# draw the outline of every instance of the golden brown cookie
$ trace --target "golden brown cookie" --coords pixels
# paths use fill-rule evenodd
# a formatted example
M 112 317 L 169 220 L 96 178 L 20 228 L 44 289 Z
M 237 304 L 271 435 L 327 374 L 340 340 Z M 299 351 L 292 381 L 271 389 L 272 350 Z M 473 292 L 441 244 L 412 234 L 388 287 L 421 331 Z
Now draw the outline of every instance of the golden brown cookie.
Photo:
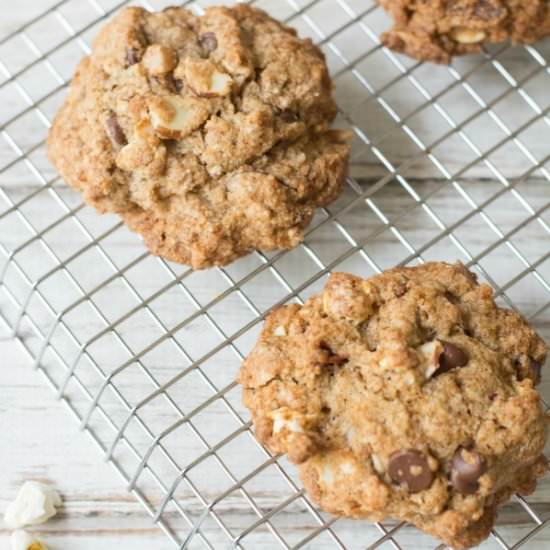
M 304 306 L 288 305 L 277 310 L 268 317 L 256 346 L 243 363 L 239 376 L 244 392 L 244 402 L 251 412 L 257 436 L 273 453 L 286 453 L 291 461 L 297 464 L 306 490 L 324 510 L 347 517 L 380 520 L 390 517 L 410 522 L 456 549 L 472 547 L 488 536 L 495 519 L 497 505 L 516 493 L 529 494 L 548 467 L 543 453 L 549 419 L 542 409 L 536 387 L 548 348 L 519 314 L 496 306 L 490 287 L 477 284 L 475 277 L 460 264 L 430 263 L 414 268 L 397 268 L 366 280 L 345 273 L 332 274 L 322 293 L 309 299 Z
M 83 193 L 85 200 L 99 211 L 119 213 L 130 228 L 142 234 L 152 253 L 199 268 L 225 264 L 256 249 L 267 250 L 292 248 L 300 242 L 316 208 L 330 203 L 339 193 L 345 180 L 349 150 L 347 133 L 328 129 L 336 114 L 331 82 L 322 52 L 309 40 L 299 40 L 295 32 L 257 9 L 242 4 L 231 8 L 209 8 L 201 18 L 182 8 L 171 8 L 155 14 L 138 8 L 126 8 L 103 29 L 95 41 L 92 55 L 80 63 L 67 100 L 55 119 L 49 138 L 49 157 L 68 183 Z
M 380 4 L 395 18 L 395 26 L 382 36 L 382 42 L 388 47 L 421 60 L 443 63 L 450 63 L 453 56 L 479 52 L 483 44 L 498 43 L 510 40 L 514 43 L 532 43 L 550 34 L 550 3 L 546 0 L 420 0 L 379 0 Z

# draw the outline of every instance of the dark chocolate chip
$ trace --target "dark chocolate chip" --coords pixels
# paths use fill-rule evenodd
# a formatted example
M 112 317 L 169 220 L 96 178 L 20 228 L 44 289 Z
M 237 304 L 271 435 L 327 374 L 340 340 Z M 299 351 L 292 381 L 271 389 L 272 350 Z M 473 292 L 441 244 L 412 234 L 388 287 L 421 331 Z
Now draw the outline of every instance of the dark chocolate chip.
M 126 53 L 126 59 L 129 66 L 134 65 L 140 62 L 140 53 L 138 49 L 133 47 L 131 48 L 127 48 Z
M 218 43 L 216 35 L 212 32 L 207 32 L 200 35 L 199 38 L 199 43 L 205 55 L 208 55 L 217 49 Z
M 388 472 L 392 480 L 396 483 L 405 485 L 408 491 L 412 493 L 416 493 L 424 490 L 430 487 L 434 478 L 434 473 L 429 469 L 428 461 L 424 454 L 416 450 L 407 450 L 394 453 L 389 459 Z
M 454 454 L 451 464 L 451 482 L 456 491 L 462 494 L 475 494 L 479 487 L 478 479 L 486 472 L 486 464 L 484 459 L 480 454 L 473 450 L 461 446 Z
M 530 359 L 529 368 L 533 382 L 534 385 L 538 385 L 541 381 L 541 377 L 542 363 L 538 362 L 534 360 Z
M 174 83 L 176 90 L 176 91 L 180 92 L 182 91 L 184 87 L 184 83 L 182 79 L 174 79 Z
M 116 146 L 123 146 L 127 144 L 127 140 L 123 130 L 122 129 L 119 124 L 116 114 L 111 113 L 108 118 L 106 122 L 106 127 L 107 133 L 112 142 Z
M 281 119 L 285 122 L 287 123 L 291 123 L 295 122 L 299 119 L 298 115 L 289 109 L 284 109 L 280 114 Z
M 433 376 L 437 376 L 440 375 L 456 368 L 465 366 L 468 362 L 468 357 L 465 352 L 450 342 L 440 341 L 443 346 L 443 351 L 439 358 L 439 367 Z

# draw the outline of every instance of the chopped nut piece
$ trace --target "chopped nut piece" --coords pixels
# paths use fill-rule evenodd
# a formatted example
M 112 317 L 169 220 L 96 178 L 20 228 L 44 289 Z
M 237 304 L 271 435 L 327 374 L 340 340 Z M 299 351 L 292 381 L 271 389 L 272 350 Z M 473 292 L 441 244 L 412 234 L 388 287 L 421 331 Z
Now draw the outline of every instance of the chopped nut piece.
M 439 360 L 444 349 L 442 343 L 436 340 L 423 344 L 420 348 L 420 352 L 422 356 L 422 365 L 426 379 L 432 378 L 433 374 L 440 368 Z
M 170 48 L 156 44 L 155 44 L 148 47 L 143 58 L 143 63 L 146 70 L 153 75 L 160 75 L 168 73 L 176 67 L 178 61 L 176 52 Z
M 382 460 L 376 454 L 372 454 L 371 456 L 371 460 L 374 468 L 376 472 L 380 475 L 384 475 L 385 471 L 385 469 Z
M 464 44 L 476 44 L 483 41 L 486 37 L 486 33 L 484 31 L 475 29 L 469 29 L 465 27 L 455 27 L 451 32 L 451 37 L 457 42 Z
M 184 67 L 184 76 L 187 83 L 192 90 L 198 95 L 207 97 L 220 96 L 226 96 L 231 92 L 232 82 L 232 78 L 227 74 L 218 70 L 213 62 L 208 60 L 200 59 L 192 59 L 190 58 L 186 60 Z
M 149 100 L 149 109 L 153 126 L 158 136 L 165 139 L 181 139 L 198 128 L 205 122 L 209 115 L 209 109 L 202 100 L 188 97 L 184 98 L 179 96 L 168 96 L 164 97 L 154 97 Z

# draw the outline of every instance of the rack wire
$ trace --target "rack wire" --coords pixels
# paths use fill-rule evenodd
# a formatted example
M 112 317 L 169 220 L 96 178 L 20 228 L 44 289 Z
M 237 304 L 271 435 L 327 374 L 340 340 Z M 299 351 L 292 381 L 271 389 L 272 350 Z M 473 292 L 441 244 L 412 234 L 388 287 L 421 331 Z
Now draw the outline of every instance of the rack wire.
M 414 264 L 431 259 L 462 260 L 493 286 L 499 301 L 524 313 L 548 341 L 550 337 L 550 95 L 549 42 L 523 47 L 498 46 L 444 68 L 408 60 L 381 47 L 378 36 L 390 22 L 373 0 L 261 0 L 251 1 L 310 36 L 326 51 L 341 109 L 338 124 L 354 133 L 352 171 L 341 199 L 317 215 L 304 243 L 294 251 L 263 254 L 258 252 L 227 267 L 199 273 L 148 255 L 139 239 L 112 216 L 98 216 L 62 183 L 45 158 L 45 136 L 80 55 L 90 53 L 90 40 L 104 20 L 129 2 L 112 0 L 40 0 L 42 11 L 0 40 L 0 317 L 6 332 L 17 338 L 38 370 L 176 548 L 259 548 L 266 549 L 445 548 L 406 524 L 355 522 L 329 516 L 312 506 L 285 457 L 271 455 L 255 439 L 234 378 L 242 357 L 251 349 L 263 319 L 277 304 L 301 302 L 321 287 L 330 270 L 346 270 L 367 276 L 397 264 Z M 543 480 L 535 494 L 509 503 L 485 548 L 547 548 L 550 517 L 550 482 Z M 189 1 L 182 4 L 199 13 L 211 2 Z M 140 4 L 149 9 L 163 8 L 169 3 L 151 0 Z M 542 395 L 548 397 L 550 386 L 543 382 Z

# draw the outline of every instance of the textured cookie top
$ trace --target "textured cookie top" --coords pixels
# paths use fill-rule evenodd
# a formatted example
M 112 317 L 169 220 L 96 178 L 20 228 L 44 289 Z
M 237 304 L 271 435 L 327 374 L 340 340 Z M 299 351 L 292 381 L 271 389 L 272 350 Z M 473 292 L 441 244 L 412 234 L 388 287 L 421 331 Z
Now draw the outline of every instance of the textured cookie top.
M 531 0 L 527 1 L 509 0 L 428 0 L 420 2 L 413 0 L 379 0 L 380 4 L 395 18 L 395 27 L 383 35 L 382 40 L 386 46 L 416 58 L 441 63 L 449 63 L 454 55 L 461 55 L 480 51 L 482 45 L 486 43 L 499 43 L 510 39 L 515 43 L 532 43 L 550 34 L 550 3 L 546 0 Z
M 389 516 L 410 521 L 459 548 L 479 541 L 489 533 L 497 503 L 515 491 L 529 491 L 546 467 L 542 453 L 548 424 L 535 388 L 548 348 L 520 315 L 496 306 L 489 286 L 477 284 L 475 277 L 460 264 L 429 263 L 419 267 L 394 269 L 367 280 L 340 272 L 331 276 L 323 292 L 303 305 L 289 305 L 276 310 L 267 319 L 259 341 L 242 366 L 239 379 L 244 388 L 244 402 L 251 411 L 258 438 L 274 452 L 286 453 L 292 462 L 299 464 L 304 485 L 325 510 L 349 516 L 379 519 Z
M 346 133 L 327 130 L 336 113 L 331 83 L 322 52 L 310 41 L 297 38 L 295 31 L 279 23 L 261 11 L 245 5 L 211 8 L 201 18 L 182 8 L 171 8 L 156 14 L 135 7 L 124 10 L 102 30 L 94 44 L 93 53 L 80 63 L 66 102 L 54 122 L 49 139 L 50 158 L 67 181 L 84 193 L 85 199 L 99 210 L 120 213 L 132 229 L 141 232 L 153 252 L 196 267 L 224 264 L 255 249 L 289 248 L 299 243 L 316 207 L 328 204 L 338 195 L 345 177 L 349 149 Z

